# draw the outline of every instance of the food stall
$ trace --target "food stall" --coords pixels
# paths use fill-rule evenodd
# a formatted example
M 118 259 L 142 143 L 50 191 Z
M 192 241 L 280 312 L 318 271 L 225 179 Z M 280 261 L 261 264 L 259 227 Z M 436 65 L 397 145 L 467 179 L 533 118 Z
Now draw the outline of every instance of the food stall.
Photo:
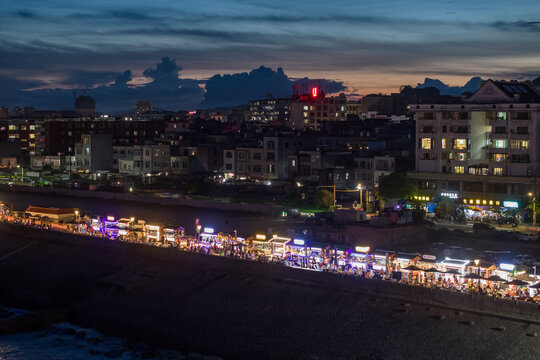
M 326 257 L 327 259 L 326 250 L 330 247 L 320 243 L 310 243 L 307 252 L 307 258 L 308 266 L 312 269 L 318 270 L 322 270 L 325 262 Z
M 390 270 L 392 262 L 394 251 L 388 250 L 384 250 L 376 249 L 370 253 L 371 269 L 375 271 L 379 271 L 386 272 Z
M 356 246 L 353 252 L 350 253 L 350 264 L 353 268 L 362 269 L 367 269 L 369 264 L 369 255 L 370 247 L 362 246 Z
M 113 216 L 108 216 L 105 218 L 101 219 L 101 232 L 107 237 L 111 239 L 115 239 L 119 234 L 118 233 L 119 229 L 118 227 L 118 223 Z
M 144 230 L 145 228 L 146 237 L 146 241 L 154 243 L 159 242 L 163 241 L 162 240 L 161 238 L 162 234 L 161 226 L 157 225 L 154 225 L 146 224 Z
M 415 264 L 418 260 L 422 259 L 421 255 L 417 253 L 413 253 L 397 252 L 394 257 L 393 260 L 393 264 L 396 271 L 400 271 L 402 269 Z
M 334 263 L 338 266 L 344 267 L 343 268 L 349 264 L 349 255 L 352 251 L 352 250 L 349 246 L 335 245 L 334 245 L 332 250 L 333 250 L 332 254 L 334 257 Z
M 180 237 L 184 236 L 184 228 L 180 227 L 179 227 L 168 226 L 163 229 L 163 233 L 164 241 L 172 244 L 176 244 Z
M 214 235 L 214 229 L 210 227 L 204 227 L 203 230 L 199 236 L 200 241 L 199 242 L 199 247 L 209 248 L 214 245 L 215 242 L 216 244 L 217 236 L 215 233 Z
M 251 238 L 252 250 L 256 252 L 258 256 L 259 255 L 262 255 L 266 257 L 270 257 L 272 254 L 271 239 L 267 239 L 266 235 L 262 234 L 256 234 L 255 237 Z
M 467 267 L 467 273 L 474 274 L 476 274 L 482 277 L 487 278 L 497 269 L 497 266 L 491 262 L 481 259 L 475 259 L 475 260 L 469 263 Z
M 454 259 L 446 257 L 445 259 L 438 262 L 437 267 L 441 270 L 445 271 L 444 276 L 447 278 L 453 278 L 454 275 L 463 276 L 466 274 L 467 267 L 471 260 L 459 259 Z
M 281 260 L 285 258 L 286 256 L 287 248 L 286 244 L 292 239 L 286 237 L 282 237 L 275 235 L 274 235 L 270 241 L 271 243 L 271 250 L 272 258 L 277 260 Z
M 288 242 L 287 246 L 289 254 L 288 259 L 292 266 L 306 267 L 307 263 L 306 259 L 308 252 L 308 248 L 309 242 L 303 239 L 294 239 Z
M 423 254 L 421 258 L 415 263 L 416 266 L 424 270 L 433 270 L 438 270 L 437 267 L 436 259 L 437 259 L 435 255 Z

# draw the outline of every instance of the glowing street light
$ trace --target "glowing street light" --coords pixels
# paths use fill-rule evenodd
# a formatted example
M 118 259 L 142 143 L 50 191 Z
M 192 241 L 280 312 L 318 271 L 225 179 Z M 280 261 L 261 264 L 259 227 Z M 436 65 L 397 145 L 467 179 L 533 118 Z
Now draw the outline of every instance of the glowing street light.
M 360 208 L 363 208 L 363 202 L 362 185 L 360 182 L 357 186 L 357 189 L 359 189 L 360 201 Z
M 529 192 L 528 195 L 530 197 L 532 197 L 533 213 L 533 226 L 536 226 L 536 196 L 531 192 Z

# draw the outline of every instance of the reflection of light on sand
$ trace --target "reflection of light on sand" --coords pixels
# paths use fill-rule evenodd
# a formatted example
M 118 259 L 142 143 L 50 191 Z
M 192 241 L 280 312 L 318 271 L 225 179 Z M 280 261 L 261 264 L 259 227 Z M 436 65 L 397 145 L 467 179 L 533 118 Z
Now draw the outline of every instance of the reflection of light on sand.
M 85 359 L 98 359 L 109 358 L 123 359 L 146 358 L 150 359 L 183 358 L 180 354 L 172 351 L 164 350 L 150 349 L 147 345 L 140 343 L 127 347 L 125 341 L 119 338 L 107 337 L 98 332 L 91 329 L 82 328 L 68 323 L 60 323 L 41 331 L 4 336 L 0 336 L 0 359 L 56 359 L 60 360 Z

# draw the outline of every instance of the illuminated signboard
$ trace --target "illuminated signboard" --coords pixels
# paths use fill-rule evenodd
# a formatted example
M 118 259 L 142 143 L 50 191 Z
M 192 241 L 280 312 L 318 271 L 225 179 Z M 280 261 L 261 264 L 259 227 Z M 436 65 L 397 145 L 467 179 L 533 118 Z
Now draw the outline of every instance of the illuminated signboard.
M 214 229 L 209 227 L 205 227 L 204 230 L 204 232 L 209 234 L 213 234 L 214 230 Z
M 301 246 L 305 245 L 305 241 L 301 239 L 294 239 L 293 242 L 295 245 L 299 245 Z
M 503 206 L 505 207 L 514 208 L 518 208 L 519 206 L 518 202 L 514 201 L 503 201 Z
M 515 265 L 511 264 L 509 264 L 501 263 L 499 267 L 502 270 L 509 271 L 513 271 L 515 267 Z
M 313 87 L 312 90 L 312 95 L 314 98 L 318 96 L 318 89 L 317 87 Z
M 256 234 L 256 239 L 260 240 L 264 240 L 266 239 L 266 235 L 262 234 Z
M 107 220 L 110 221 L 114 221 L 115 219 L 115 217 L 113 216 L 107 216 Z
M 458 198 L 458 194 L 453 192 L 441 192 L 441 196 L 446 197 L 453 199 L 457 199 Z
M 371 247 L 363 246 L 356 246 L 355 249 L 358 252 L 366 253 L 369 252 L 370 248 Z

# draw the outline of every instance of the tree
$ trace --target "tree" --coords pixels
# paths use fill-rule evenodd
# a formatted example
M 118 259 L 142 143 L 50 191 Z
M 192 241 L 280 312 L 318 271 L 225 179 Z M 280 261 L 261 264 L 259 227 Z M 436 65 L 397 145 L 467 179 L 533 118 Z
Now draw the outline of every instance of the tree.
M 315 193 L 314 205 L 319 208 L 330 208 L 334 203 L 333 193 L 331 191 L 324 189 L 320 189 Z
M 447 198 L 443 198 L 437 205 L 435 209 L 435 214 L 439 217 L 443 217 L 447 215 L 452 215 L 454 214 L 457 207 L 454 201 L 451 200 Z
M 385 176 L 380 177 L 379 182 L 379 186 L 377 190 L 376 194 L 378 198 L 386 201 L 393 200 L 401 200 L 408 199 L 418 193 L 418 189 L 415 183 L 411 179 L 407 178 L 404 174 L 400 173 L 392 173 L 391 175 Z

